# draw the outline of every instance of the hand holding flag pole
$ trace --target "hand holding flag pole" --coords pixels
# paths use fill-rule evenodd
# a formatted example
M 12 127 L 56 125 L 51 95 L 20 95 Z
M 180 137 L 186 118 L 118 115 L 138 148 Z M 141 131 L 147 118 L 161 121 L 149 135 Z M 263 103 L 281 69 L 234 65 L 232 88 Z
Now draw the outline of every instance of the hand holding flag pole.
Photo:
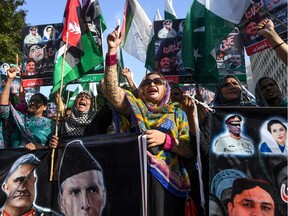
M 59 137 L 58 136 L 59 119 L 62 117 L 63 107 L 63 102 L 61 98 L 62 94 L 63 86 L 64 68 L 64 62 L 63 60 L 62 62 L 61 77 L 60 84 L 60 88 L 61 89 L 57 90 L 56 94 L 58 98 L 57 105 L 57 114 L 56 123 L 55 136 Z M 51 158 L 50 176 L 49 180 L 51 181 L 53 180 L 54 168 L 55 147 L 52 151 Z M 66 59 L 66 56 L 69 39 L 69 33 L 67 30 L 66 35 L 66 41 L 64 51 L 64 60 Z

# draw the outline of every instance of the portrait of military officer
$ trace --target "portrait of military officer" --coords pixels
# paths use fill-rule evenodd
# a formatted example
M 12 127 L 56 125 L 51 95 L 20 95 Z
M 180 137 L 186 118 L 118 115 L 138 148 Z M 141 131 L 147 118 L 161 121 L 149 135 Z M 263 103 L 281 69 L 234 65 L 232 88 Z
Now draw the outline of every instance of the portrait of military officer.
M 43 215 L 50 215 L 50 213 L 41 211 L 34 203 L 36 196 L 36 185 L 35 185 L 37 177 L 36 175 L 35 168 L 40 164 L 40 160 L 33 154 L 26 154 L 16 160 L 10 169 L 2 185 L 2 189 L 5 193 L 7 197 L 6 201 L 4 205 L 1 209 L 0 215 L 7 216 L 34 215 L 32 216 Z
M 99 216 L 101 215 L 106 203 L 106 190 L 104 184 L 103 172 L 101 166 L 80 141 L 76 140 L 66 145 L 64 152 L 62 156 L 60 165 L 58 182 L 59 192 L 59 201 L 58 205 L 62 215 L 71 216 L 77 215 L 78 216 Z
M 220 137 L 216 139 L 216 141 L 213 147 L 214 148 L 214 152 L 218 154 L 219 153 L 240 154 L 248 155 L 254 153 L 254 147 L 251 140 L 243 135 L 241 134 L 242 126 L 242 117 L 238 115 L 230 115 L 225 121 L 226 126 L 229 133 L 229 134 Z

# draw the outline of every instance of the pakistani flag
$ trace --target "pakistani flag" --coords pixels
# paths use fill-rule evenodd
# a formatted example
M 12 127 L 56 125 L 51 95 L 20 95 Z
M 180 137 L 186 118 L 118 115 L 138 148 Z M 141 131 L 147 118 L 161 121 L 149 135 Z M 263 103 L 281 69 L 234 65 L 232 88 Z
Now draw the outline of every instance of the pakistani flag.
M 156 21 L 162 20 L 159 10 L 160 9 L 157 9 L 156 14 L 154 18 L 154 22 L 153 22 L 152 27 L 150 33 L 149 42 L 147 50 L 146 60 L 145 62 L 145 66 L 148 70 L 153 71 L 155 70 L 155 44 L 154 27 L 154 23 Z
M 177 16 L 175 11 L 173 7 L 172 0 L 165 0 L 165 4 L 164 15 L 165 20 L 170 19 L 170 20 L 174 20 L 177 19 Z
M 99 2 L 98 0 L 82 0 L 82 9 L 85 22 L 91 22 L 95 20 L 96 19 L 100 19 L 101 23 L 102 32 L 104 32 L 106 29 L 107 28 L 106 23 L 102 14 Z
M 126 0 L 126 3 L 124 11 L 123 23 L 121 31 L 124 37 L 122 42 L 122 46 L 125 51 L 132 56 L 145 63 L 147 47 L 149 42 L 149 37 L 152 25 L 148 17 L 137 0 Z
M 62 41 L 60 48 L 55 55 L 55 59 L 53 79 L 53 85 L 52 94 L 61 87 L 61 80 L 63 80 L 63 85 L 64 85 L 83 76 L 87 72 L 94 68 L 94 67 L 103 63 L 104 59 L 102 54 L 87 27 L 84 22 L 81 16 L 81 6 L 79 0 L 68 0 L 65 9 L 63 22 Z
M 221 40 L 225 39 L 228 35 L 240 21 L 250 4 L 250 0 L 206 0 L 194 0 L 190 9 L 187 15 L 184 30 L 182 52 L 183 63 L 186 68 L 190 68 L 194 70 L 192 77 L 194 81 L 205 84 L 212 83 L 217 83 L 219 75 L 216 63 L 215 47 L 220 44 Z

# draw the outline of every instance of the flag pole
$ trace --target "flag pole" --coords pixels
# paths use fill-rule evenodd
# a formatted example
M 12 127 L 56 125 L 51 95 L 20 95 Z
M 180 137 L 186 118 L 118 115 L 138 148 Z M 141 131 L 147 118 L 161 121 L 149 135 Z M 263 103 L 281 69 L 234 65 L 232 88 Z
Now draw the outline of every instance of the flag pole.
M 63 61 L 62 61 L 61 78 L 60 82 L 59 97 L 57 107 L 57 114 L 56 123 L 55 136 L 58 136 L 59 118 L 61 117 L 61 113 L 60 106 L 59 106 L 61 98 L 63 86 L 64 67 L 64 60 L 66 59 L 66 55 L 68 43 L 68 37 L 69 35 L 67 31 L 66 36 L 66 41 L 65 45 Z M 52 151 L 51 158 L 50 179 L 48 180 L 52 181 L 53 180 L 54 168 L 55 147 Z

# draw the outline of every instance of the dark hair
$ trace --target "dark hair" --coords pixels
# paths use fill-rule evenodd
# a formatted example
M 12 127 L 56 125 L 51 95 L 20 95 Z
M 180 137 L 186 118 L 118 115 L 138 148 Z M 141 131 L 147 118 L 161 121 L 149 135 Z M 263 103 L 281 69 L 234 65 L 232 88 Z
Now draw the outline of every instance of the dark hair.
M 257 24 L 257 21 L 252 19 L 253 20 L 247 20 L 249 21 L 244 24 L 245 30 L 249 24 L 253 22 Z
M 268 182 L 264 180 L 260 179 L 253 179 L 243 178 L 239 178 L 234 180 L 232 188 L 231 201 L 232 202 L 233 202 L 236 195 L 240 194 L 245 190 L 249 190 L 258 186 L 259 187 L 264 190 L 271 195 L 272 198 L 276 205 L 274 191 L 274 189 L 272 185 Z
M 276 119 L 274 119 L 270 120 L 267 124 L 267 129 L 271 134 L 271 126 L 274 124 L 281 124 L 285 129 L 285 131 L 287 131 L 287 127 L 280 121 Z
M 266 77 L 261 77 L 258 81 L 257 83 L 259 83 L 260 91 L 261 89 L 260 85 L 261 81 L 262 81 L 266 79 L 272 80 L 277 86 L 278 84 L 273 78 L 269 77 L 264 76 Z
M 48 104 L 48 100 L 46 96 L 41 93 L 36 93 L 31 97 L 36 96 L 38 96 L 36 95 L 40 96 L 40 97 L 42 100 L 44 105 L 46 106 Z

